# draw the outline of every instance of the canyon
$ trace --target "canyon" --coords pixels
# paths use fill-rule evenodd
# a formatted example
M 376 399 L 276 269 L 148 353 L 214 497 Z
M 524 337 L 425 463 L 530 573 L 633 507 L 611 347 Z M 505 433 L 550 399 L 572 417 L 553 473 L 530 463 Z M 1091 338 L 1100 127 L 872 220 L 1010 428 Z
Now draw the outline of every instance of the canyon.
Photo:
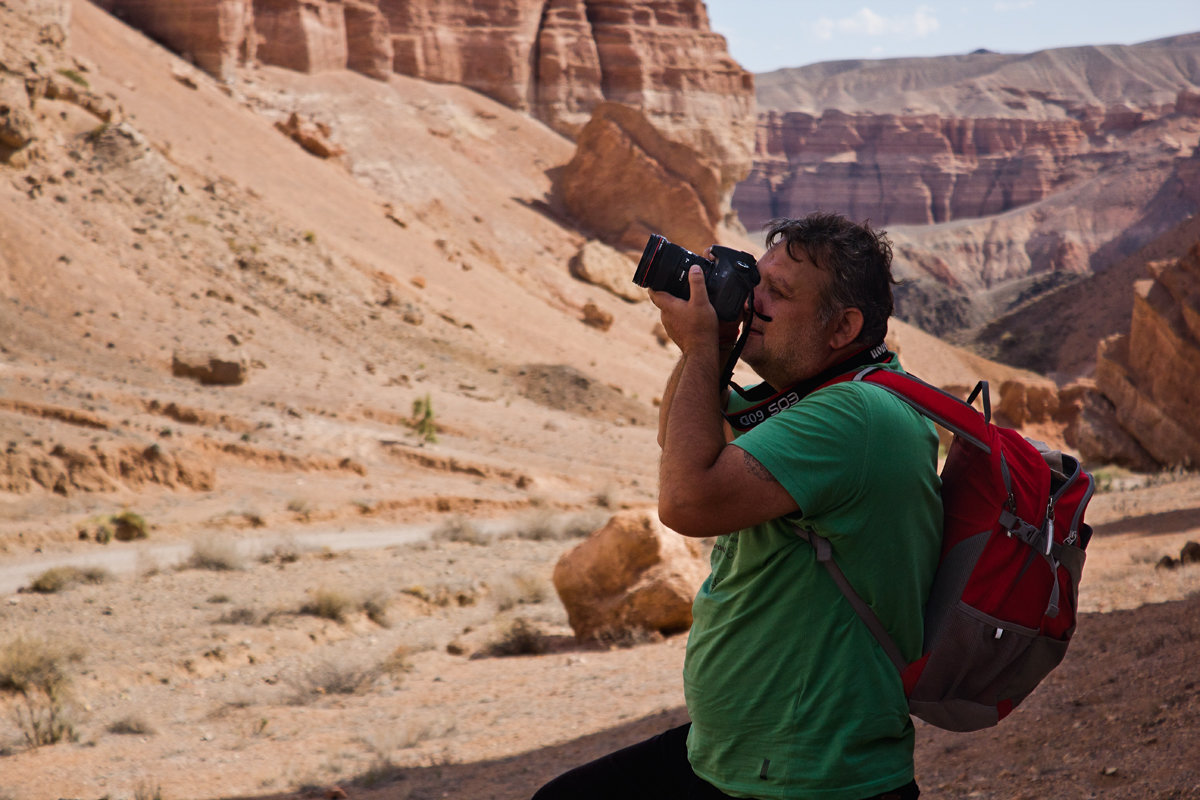
M 0 607 L 6 637 L 43 636 L 81 649 L 73 668 L 77 740 L 30 748 L 15 724 L 20 698 L 0 691 L 0 793 L 21 800 L 45 796 L 286 797 L 524 796 L 558 770 L 678 716 L 681 636 L 606 648 L 577 643 L 552 586 L 553 567 L 570 546 L 620 512 L 653 513 L 657 481 L 656 425 L 662 385 L 676 359 L 652 306 L 629 282 L 644 233 L 660 229 L 696 250 L 713 238 L 752 251 L 760 246 L 735 206 L 754 164 L 755 93 L 771 83 L 734 65 L 697 3 L 101 2 L 34 0 L 0 4 L 0 550 L 5 577 L 28 587 L 48 567 L 118 554 L 138 565 L 129 574 L 52 593 L 14 591 Z M 921 784 L 942 797 L 985 796 L 982 773 L 1027 794 L 1190 795 L 1196 693 L 1185 677 L 1199 572 L 1153 568 L 1197 536 L 1192 415 L 1199 221 L 1186 213 L 1196 182 L 1191 90 L 1167 80 L 1141 108 L 1146 123 L 1094 137 L 1032 89 L 1023 100 L 1038 126 L 994 111 L 1000 94 L 981 93 L 978 108 L 913 94 L 871 112 L 962 171 L 983 147 L 1000 160 L 1054 147 L 1085 176 L 1059 192 L 1049 171 L 1042 198 L 986 217 L 888 225 L 906 274 L 921 277 L 931 319 L 969 296 L 982 325 L 967 349 L 896 319 L 887 338 L 910 370 L 957 396 L 988 379 L 997 420 L 1082 455 L 1105 485 L 1088 511 L 1097 532 L 1089 552 L 1078 644 L 1015 725 L 967 742 L 920 733 Z M 386 625 L 360 608 L 339 622 L 302 612 L 328 591 L 356 598 L 377 588 L 388 604 Z M 488 641 L 521 623 L 543 653 L 511 658 L 488 655 Z M 1132 251 L 1096 272 L 1085 250 L 1109 227 Z M 798 112 L 852 130 L 866 111 L 848 101 Z M 1078 152 L 1125 143 L 1128 171 L 1098 167 Z M 574 66 L 551 93 L 539 81 L 537 52 Z M 1068 759 L 1025 773 L 1060 742 L 1063 723 L 1079 738 Z M 228 570 L 188 565 L 223 545 L 244 558 Z M 322 677 L 350 670 L 371 678 L 344 695 Z M 1031 250 L 1061 267 L 1029 277 L 1018 256 Z M 424 538 L 351 551 L 349 543 L 420 531 Z M 149 540 L 122 541 L 116 521 L 141 517 Z M 1163 163 L 1139 185 L 1129 177 L 1146 169 L 1139 146 Z M 165 551 L 185 553 L 182 564 L 152 561 Z M 951 191 L 937 213 L 958 214 Z

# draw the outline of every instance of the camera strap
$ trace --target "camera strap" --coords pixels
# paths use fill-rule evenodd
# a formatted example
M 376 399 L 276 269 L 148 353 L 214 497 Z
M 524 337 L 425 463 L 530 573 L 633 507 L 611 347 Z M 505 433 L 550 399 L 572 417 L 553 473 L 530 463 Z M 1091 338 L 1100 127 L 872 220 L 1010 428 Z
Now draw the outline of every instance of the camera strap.
M 727 382 L 741 397 L 751 402 L 751 406 L 734 413 L 722 411 L 723 416 L 733 429 L 745 432 L 769 418 L 797 404 L 805 397 L 844 373 L 872 364 L 888 363 L 896 356 L 881 342 L 854 354 L 814 376 L 781 391 L 764 382 L 745 390 L 726 378 Z M 735 362 L 745 338 L 743 333 L 731 359 Z M 731 364 L 727 369 L 732 372 Z

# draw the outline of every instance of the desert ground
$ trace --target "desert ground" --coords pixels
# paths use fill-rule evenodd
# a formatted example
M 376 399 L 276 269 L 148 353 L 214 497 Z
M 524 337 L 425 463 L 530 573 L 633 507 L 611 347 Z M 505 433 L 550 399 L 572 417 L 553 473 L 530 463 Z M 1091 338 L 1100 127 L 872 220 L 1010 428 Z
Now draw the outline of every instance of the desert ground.
M 383 84 L 345 72 L 306 77 L 278 69 L 251 70 L 224 86 L 85 3 L 75 3 L 67 45 L 38 44 L 10 4 L 0 3 L 5 44 L 55 75 L 72 74 L 120 115 L 104 124 L 78 100 L 42 99 L 37 158 L 0 172 L 3 313 L 0 317 L 0 441 L 5 442 L 0 541 L 0 800 L 135 798 L 524 798 L 555 773 L 683 718 L 680 674 L 685 636 L 593 644 L 576 643 L 549 578 L 558 557 L 617 510 L 654 508 L 656 400 L 675 353 L 654 338 L 654 310 L 573 278 L 565 266 L 587 237 L 564 223 L 553 202 L 552 171 L 572 157 L 571 143 L 535 122 L 469 91 L 396 77 Z M 1200 566 L 1155 567 L 1200 535 L 1200 479 L 1188 472 L 1136 475 L 1096 465 L 1104 486 L 1087 516 L 1097 530 L 1085 568 L 1078 633 L 1064 665 L 999 728 L 965 736 L 918 730 L 918 778 L 930 798 L 1198 798 Z M 942 386 L 1028 377 L 896 324 L 891 339 L 910 370 Z M 174 352 L 229 352 L 249 366 L 244 385 L 208 387 L 171 373 Z M 292 113 L 327 124 L 345 154 L 322 161 L 273 127 Z M 146 539 L 109 539 L 116 518 L 145 522 Z M 589 302 L 612 317 L 606 329 L 580 321 Z M 1026 434 L 1059 444 L 1063 433 L 1049 425 Z
M 1 611 L 7 636 L 44 645 L 72 677 L 59 712 L 71 735 L 57 744 L 30 748 L 31 714 L 48 713 L 49 702 L 6 702 L 2 783 L 7 798 L 171 798 L 343 796 L 373 798 L 521 798 L 570 765 L 684 719 L 680 673 L 686 635 L 601 645 L 576 643 L 549 578 L 557 558 L 609 512 L 599 507 L 579 515 L 535 512 L 484 521 L 459 517 L 409 529 L 404 543 L 337 549 L 336 540 L 356 532 L 401 537 L 395 526 L 354 523 L 318 531 L 307 524 L 272 532 L 239 547 L 237 531 L 190 543 L 176 562 L 156 561 L 148 542 L 109 545 L 143 553 L 131 572 L 120 570 L 44 593 L 27 590 L 7 593 Z M 1195 477 L 1176 477 L 1154 485 L 1099 494 L 1090 513 L 1097 526 L 1085 571 L 1079 628 L 1066 661 L 1029 700 L 994 730 L 956 735 L 921 726 L 918 735 L 918 777 L 928 797 L 1200 797 L 1194 763 L 1200 693 L 1195 666 L 1200 566 L 1158 569 L 1155 563 L 1200 536 Z M 34 580 L 48 573 L 29 562 Z

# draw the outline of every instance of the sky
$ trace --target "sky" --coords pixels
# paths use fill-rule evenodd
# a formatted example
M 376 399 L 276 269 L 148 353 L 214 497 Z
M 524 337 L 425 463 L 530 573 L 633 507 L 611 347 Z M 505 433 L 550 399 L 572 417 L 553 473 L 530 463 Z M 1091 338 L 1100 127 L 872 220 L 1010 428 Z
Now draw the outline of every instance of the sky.
M 705 0 L 712 29 L 726 36 L 732 56 L 747 70 L 755 73 L 825 61 L 961 54 L 982 48 L 1002 53 L 1024 53 L 1064 46 L 1136 43 L 1183 33 L 1200 32 L 1200 0 L 955 0 L 951 2 L 905 2 L 901 0 L 861 0 L 854 2 L 799 0 Z

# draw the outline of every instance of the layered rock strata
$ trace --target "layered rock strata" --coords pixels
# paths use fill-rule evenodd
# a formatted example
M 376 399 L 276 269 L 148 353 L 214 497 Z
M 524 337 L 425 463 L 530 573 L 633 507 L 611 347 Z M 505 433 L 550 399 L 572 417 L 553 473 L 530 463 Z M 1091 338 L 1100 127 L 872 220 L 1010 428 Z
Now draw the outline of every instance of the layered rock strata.
M 711 31 L 702 0 L 635 2 L 624 0 L 453 0 L 94 0 L 98 5 L 162 42 L 212 74 L 227 79 L 238 64 L 264 63 L 307 72 L 348 68 L 382 79 L 393 72 L 433 81 L 463 84 L 513 108 L 529 111 L 558 131 L 573 137 L 589 119 L 594 108 L 606 99 L 643 109 L 659 126 L 699 149 L 715 152 L 739 180 L 748 169 L 754 104 L 753 78 L 729 56 L 724 38 Z
M 1117 423 L 1160 465 L 1190 467 L 1200 464 L 1200 416 L 1197 412 L 1197 399 L 1200 395 L 1200 242 L 1195 243 L 1186 256 L 1176 262 L 1155 266 L 1152 279 L 1136 282 L 1133 317 L 1129 333 L 1112 337 L 1101 343 L 1096 370 L 1096 387 L 1112 405 Z
M 1143 111 L 1118 108 L 1086 110 L 1079 118 L 1045 119 L 1003 118 L 948 118 L 935 115 L 850 114 L 830 109 L 821 114 L 769 111 L 759 114 L 753 170 L 734 195 L 734 206 L 750 228 L 775 216 L 793 214 L 817 208 L 835 209 L 858 219 L 870 219 L 881 225 L 911 224 L 924 225 L 995 215 L 1040 201 L 1069 183 L 1079 182 L 1127 159 L 1126 147 L 1112 138 L 1153 122 L 1157 117 Z M 1185 92 L 1177 105 L 1164 109 L 1165 114 L 1186 113 L 1197 103 Z

